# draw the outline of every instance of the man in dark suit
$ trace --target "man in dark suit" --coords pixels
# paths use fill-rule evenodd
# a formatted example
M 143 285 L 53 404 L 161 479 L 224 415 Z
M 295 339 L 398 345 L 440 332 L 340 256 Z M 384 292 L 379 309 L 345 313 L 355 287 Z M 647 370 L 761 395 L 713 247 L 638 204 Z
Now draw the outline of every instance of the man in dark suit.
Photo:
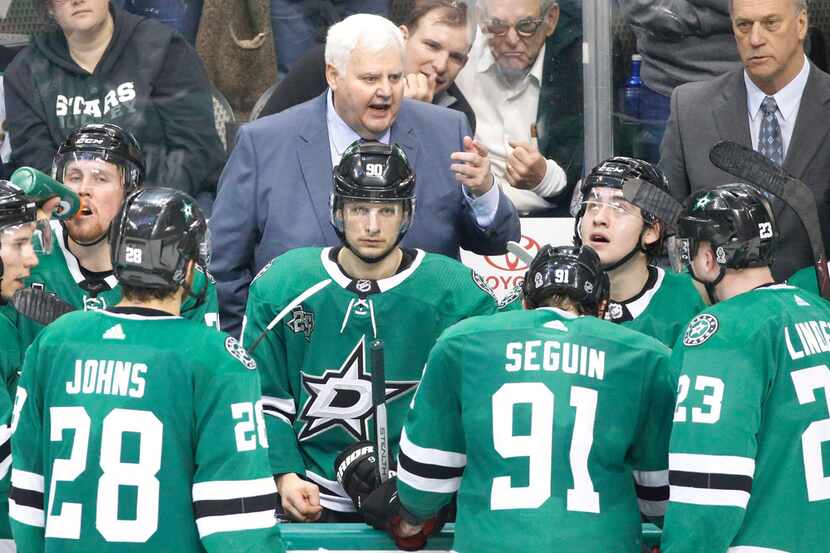
M 400 144 L 416 174 L 420 194 L 412 228 L 402 244 L 458 258 L 460 247 L 483 254 L 505 253 L 507 241 L 520 239 L 519 219 L 511 203 L 494 184 L 486 149 L 473 140 L 465 117 L 457 112 L 419 101 L 403 100 L 403 40 L 399 29 L 382 17 L 358 13 L 333 26 L 328 33 L 326 75 L 330 90 L 319 97 L 278 114 L 251 123 L 241 128 L 236 146 L 224 170 L 210 226 L 214 244 L 211 270 L 217 281 L 222 328 L 236 333 L 253 276 L 275 256 L 295 247 L 335 245 L 340 242 L 329 220 L 329 199 L 333 167 L 349 144 L 361 139 Z
M 830 130 L 830 77 L 809 62 L 805 56 L 804 44 L 808 23 L 806 0 L 732 0 L 731 13 L 733 29 L 744 68 L 709 81 L 687 84 L 676 88 L 672 96 L 671 115 L 661 149 L 660 167 L 668 177 L 672 195 L 681 200 L 698 190 L 736 181 L 734 177 L 714 167 L 708 159 L 709 149 L 720 140 L 731 140 L 755 148 L 783 166 L 785 171 L 802 180 L 812 188 L 819 206 L 825 243 L 830 239 L 830 228 L 826 219 L 830 197 L 830 142 L 825 138 Z M 812 261 L 808 239 L 795 213 L 777 199 L 772 203 L 782 236 L 773 267 L 773 274 L 779 282 Z
M 475 29 L 466 1 L 452 0 L 418 0 L 412 3 L 412 8 L 399 27 L 404 34 L 406 49 L 404 57 L 406 77 L 404 95 L 409 98 L 425 101 L 462 112 L 467 116 L 471 129 L 475 131 L 475 116 L 472 108 L 454 82 L 457 75 L 466 63 Z M 311 99 L 324 92 L 327 87 L 325 72 L 325 45 L 320 44 L 311 48 L 295 63 L 290 73 L 281 80 L 258 117 L 274 114 Z

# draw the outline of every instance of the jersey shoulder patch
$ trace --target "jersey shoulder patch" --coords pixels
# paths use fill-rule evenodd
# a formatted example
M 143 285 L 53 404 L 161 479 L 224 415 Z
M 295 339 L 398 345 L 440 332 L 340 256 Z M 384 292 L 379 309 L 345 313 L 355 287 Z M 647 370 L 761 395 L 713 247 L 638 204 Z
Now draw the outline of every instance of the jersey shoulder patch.
M 251 357 L 245 349 L 235 338 L 228 336 L 225 340 L 225 347 L 229 354 L 238 360 L 248 369 L 255 370 L 257 367 L 255 360 Z
M 697 346 L 703 344 L 717 332 L 719 328 L 719 322 L 717 317 L 708 313 L 704 313 L 696 316 L 689 323 L 683 337 L 683 344 L 686 346 Z
M 495 293 L 486 282 L 486 280 L 478 273 L 474 270 L 471 269 L 471 275 L 473 280 L 478 287 L 483 291 L 493 297 L 498 303 L 498 299 Z

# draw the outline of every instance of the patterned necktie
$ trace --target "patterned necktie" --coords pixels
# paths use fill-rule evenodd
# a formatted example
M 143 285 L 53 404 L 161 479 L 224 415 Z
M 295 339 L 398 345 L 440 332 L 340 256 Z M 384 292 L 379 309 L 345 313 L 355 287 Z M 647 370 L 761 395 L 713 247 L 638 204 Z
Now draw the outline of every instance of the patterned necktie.
M 783 141 L 780 126 L 776 114 L 778 107 L 774 98 L 768 96 L 762 101 L 761 108 L 763 115 L 758 142 L 758 151 L 780 167 L 783 163 L 784 158 Z

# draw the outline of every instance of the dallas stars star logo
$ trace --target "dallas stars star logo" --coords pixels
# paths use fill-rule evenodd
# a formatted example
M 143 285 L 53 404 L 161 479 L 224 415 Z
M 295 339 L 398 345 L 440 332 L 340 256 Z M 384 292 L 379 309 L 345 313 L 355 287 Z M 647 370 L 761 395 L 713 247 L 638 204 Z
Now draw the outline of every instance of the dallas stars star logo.
M 695 210 L 699 210 L 705 209 L 708 204 L 711 201 L 708 195 L 708 194 L 698 200 L 695 205 Z
M 326 370 L 320 377 L 302 373 L 302 382 L 309 395 L 304 405 L 300 417 L 304 424 L 298 435 L 298 440 L 307 440 L 333 427 L 340 427 L 358 440 L 370 440 L 369 421 L 373 413 L 372 404 L 371 375 L 366 371 L 365 343 L 362 337 L 339 369 Z M 385 385 L 385 397 L 387 402 L 398 398 L 416 386 L 418 382 L 393 382 L 387 381 Z

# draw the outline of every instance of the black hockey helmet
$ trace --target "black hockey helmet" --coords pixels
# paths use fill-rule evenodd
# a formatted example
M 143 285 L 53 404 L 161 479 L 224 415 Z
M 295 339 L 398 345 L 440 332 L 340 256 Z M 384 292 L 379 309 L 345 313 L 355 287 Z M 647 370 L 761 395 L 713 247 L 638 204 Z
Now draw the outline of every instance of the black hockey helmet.
M 608 277 L 602 266 L 599 256 L 590 246 L 565 246 L 553 247 L 546 244 L 537 254 L 531 263 L 525 275 L 522 289 L 527 307 L 532 309 L 538 307 L 552 294 L 564 294 L 576 301 L 586 313 L 603 317 L 610 293 L 610 285 Z
M 71 161 L 79 159 L 100 159 L 116 165 L 122 169 L 126 193 L 130 193 L 142 185 L 145 171 L 142 149 L 135 137 L 129 132 L 114 124 L 108 123 L 88 124 L 72 131 L 66 139 L 59 147 L 53 159 L 52 178 L 63 182 L 65 167 Z
M 47 252 L 51 251 L 52 242 L 51 231 L 47 220 L 38 220 L 37 207 L 35 200 L 26 196 L 22 189 L 8 181 L 0 180 L 0 234 L 15 230 L 23 225 L 32 224 L 34 232 L 33 243 L 37 252 Z M 3 274 L 2 249 L 2 240 L 0 240 L 0 278 Z
M 399 232 L 398 241 L 402 240 L 411 225 L 415 208 L 415 177 L 408 160 L 402 148 L 396 144 L 388 145 L 373 141 L 356 141 L 345 150 L 340 162 L 333 170 L 333 189 L 330 199 L 330 221 L 341 240 L 345 240 L 342 212 L 344 200 L 353 200 L 377 202 L 402 202 L 405 216 Z
M 592 201 L 594 188 L 609 188 L 622 191 L 628 182 L 635 181 L 639 184 L 640 192 L 637 200 L 621 198 L 621 202 L 626 202 L 639 208 L 645 225 L 635 248 L 616 262 L 605 266 L 605 270 L 612 270 L 624 264 L 636 254 L 641 251 L 651 258 L 659 254 L 670 223 L 669 217 L 660 215 L 663 210 L 658 210 L 657 206 L 671 199 L 667 178 L 656 166 L 646 161 L 631 157 L 617 156 L 605 160 L 598 165 L 584 178 L 575 192 L 571 205 L 571 211 L 575 218 L 575 243 L 581 244 L 580 226 L 588 204 Z M 660 222 L 660 238 L 652 244 L 642 247 L 642 233 L 646 231 L 646 226 L 652 226 Z
M 687 200 L 683 211 L 677 219 L 677 235 L 669 240 L 669 252 L 674 270 L 691 269 L 700 241 L 708 241 L 723 272 L 727 268 L 736 269 L 769 266 L 773 263 L 778 234 L 778 230 L 770 204 L 761 191 L 750 184 L 725 184 L 713 189 L 694 193 Z
M 195 260 L 198 267 L 205 268 L 209 260 L 209 235 L 205 219 L 195 200 L 183 192 L 174 189 L 153 187 L 139 190 L 128 196 L 113 220 L 109 238 L 113 271 L 119 282 L 138 288 L 162 289 L 185 285 L 186 267 L 189 260 Z

